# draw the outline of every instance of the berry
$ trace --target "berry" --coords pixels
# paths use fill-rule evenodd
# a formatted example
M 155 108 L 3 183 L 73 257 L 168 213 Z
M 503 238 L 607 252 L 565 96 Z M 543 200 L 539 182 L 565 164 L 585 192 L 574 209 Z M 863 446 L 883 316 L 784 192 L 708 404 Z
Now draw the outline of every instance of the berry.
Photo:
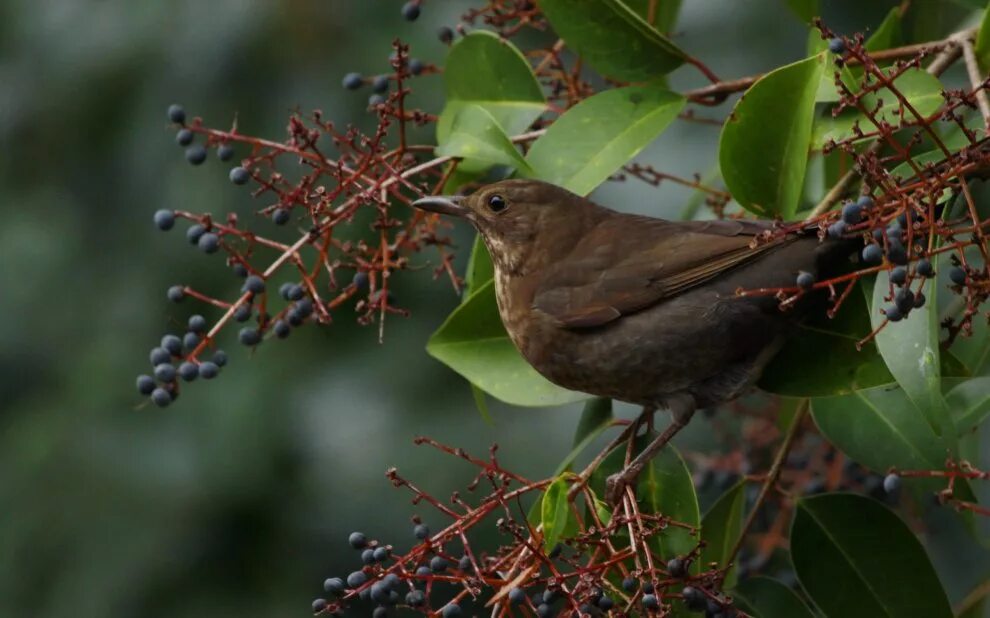
M 653 594 L 645 594 L 642 599 L 642 603 L 645 608 L 649 610 L 655 610 L 659 609 L 659 602 L 657 597 Z
M 430 531 L 428 527 L 424 524 L 418 524 L 413 528 L 414 535 L 417 539 L 422 540 L 427 539 L 430 535 Z
M 422 606 L 425 602 L 425 596 L 423 592 L 418 590 L 413 590 L 406 594 L 405 599 L 406 604 L 412 607 L 417 607 Z
M 219 249 L 220 245 L 219 237 L 216 233 L 208 232 L 201 235 L 197 242 L 197 245 L 199 249 L 208 254 L 213 254 Z
M 916 274 L 923 277 L 929 278 L 933 277 L 935 273 L 931 263 L 928 259 L 922 259 L 917 262 L 915 269 Z
M 201 363 L 198 367 L 198 372 L 201 378 L 208 380 L 215 378 L 219 372 L 219 366 L 214 362 L 207 361 Z
M 166 389 L 158 387 L 160 388 L 155 388 L 151 394 L 151 399 L 154 404 L 159 407 L 167 407 L 172 401 L 172 396 Z
M 382 579 L 382 583 L 389 589 L 395 589 L 399 587 L 401 583 L 401 581 L 398 576 L 394 573 L 389 573 Z
M 424 63 L 420 60 L 414 58 L 409 61 L 409 70 L 412 75 L 420 75 L 425 67 Z
M 524 590 L 518 587 L 513 587 L 510 591 L 508 595 L 509 600 L 511 604 L 518 605 L 524 603 L 526 599 L 526 594 Z
M 442 614 L 442 618 L 456 618 L 460 616 L 462 612 L 460 606 L 456 603 L 450 603 L 443 607 Z
M 234 147 L 230 144 L 225 143 L 220 145 L 217 149 L 217 155 L 220 160 L 225 162 L 230 160 L 233 156 L 235 152 Z
M 194 145 L 186 150 L 185 155 L 186 160 L 191 164 L 195 166 L 202 164 L 207 159 L 207 151 L 205 147 L 201 145 Z
M 389 87 L 389 80 L 388 76 L 384 75 L 380 75 L 375 78 L 372 83 L 372 91 L 376 93 L 383 93 L 387 91 Z
M 362 549 L 367 546 L 367 539 L 365 535 L 360 532 L 352 532 L 348 538 L 348 543 L 355 549 Z
M 232 269 L 235 275 L 241 278 L 247 277 L 249 273 L 248 269 L 242 263 L 238 262 L 232 265 Z
M 346 589 L 344 581 L 340 578 L 333 577 L 335 578 L 329 578 L 324 581 L 324 590 L 329 593 L 336 595 L 343 593 Z
M 382 604 L 387 602 L 389 597 L 387 588 L 380 582 L 375 582 L 371 588 L 371 598 L 374 602 Z
M 614 601 L 607 595 L 604 595 L 598 599 L 597 604 L 600 609 L 607 611 L 611 609 L 614 605 Z
M 368 548 L 361 551 L 361 559 L 364 564 L 369 565 L 373 564 L 375 562 L 374 555 L 374 549 Z
M 448 566 L 448 562 L 440 556 L 434 556 L 430 562 L 430 568 L 433 573 L 440 573 L 445 572 Z
M 214 353 L 212 362 L 216 364 L 218 367 L 222 367 L 226 365 L 228 361 L 228 358 L 226 354 L 223 350 L 218 350 Z
M 633 577 L 628 577 L 622 580 L 622 586 L 623 590 L 630 593 L 635 591 L 637 587 L 637 582 Z
M 196 314 L 189 317 L 187 324 L 189 332 L 200 333 L 205 331 L 207 327 L 207 321 L 202 315 Z
M 155 212 L 154 217 L 154 223 L 160 230 L 165 231 L 171 230 L 174 226 L 175 218 L 173 211 L 165 209 L 162 209 Z
M 167 113 L 167 117 L 170 122 L 179 124 L 183 124 L 186 119 L 186 114 L 184 109 L 181 105 L 173 104 L 168 107 Z
M 186 147 L 192 144 L 194 140 L 194 135 L 192 131 L 188 129 L 181 129 L 176 133 L 175 140 L 177 145 L 184 147 Z
M 302 318 L 307 317 L 312 314 L 313 310 L 313 304 L 310 298 L 307 297 L 302 299 L 295 304 L 295 309 Z
M 545 603 L 542 603 L 537 606 L 537 613 L 540 618 L 548 618 L 553 615 L 553 609 L 550 605 Z
M 238 336 L 241 343 L 247 346 L 253 346 L 258 345 L 261 341 L 261 336 L 258 330 L 254 328 L 246 327 L 241 329 Z
M 552 589 L 548 589 L 543 592 L 542 597 L 543 602 L 548 604 L 552 604 L 556 600 L 558 596 L 558 592 Z
M 278 338 L 283 339 L 287 338 L 291 332 L 291 328 L 289 324 L 282 320 L 277 320 L 274 324 L 273 331 Z
M 193 332 L 187 332 L 183 337 L 182 344 L 185 349 L 190 351 L 194 349 L 200 342 L 200 337 L 197 333 Z
M 687 575 L 686 563 L 679 558 L 673 558 L 667 562 L 667 570 L 671 577 L 683 577 Z
M 192 362 L 187 361 L 180 364 L 178 370 L 179 375 L 185 382 L 190 382 L 196 379 L 199 375 L 199 366 Z
M 868 244 L 862 251 L 861 256 L 863 261 L 868 264 L 878 264 L 882 262 L 883 252 L 880 246 L 876 244 Z
M 857 199 L 856 204 L 865 209 L 872 208 L 873 202 L 872 198 L 868 195 L 862 195 Z
M 374 550 L 374 560 L 377 562 L 383 562 L 388 558 L 389 552 L 385 547 L 379 547 Z
M 172 356 L 167 350 L 161 347 L 156 347 L 151 350 L 150 356 L 150 360 L 153 367 L 158 365 L 170 363 Z
M 150 395 L 155 388 L 155 384 L 154 379 L 150 376 L 143 374 L 138 376 L 136 383 L 139 393 L 143 395 Z
M 360 290 L 364 290 L 368 288 L 369 282 L 369 278 L 366 272 L 356 272 L 352 280 L 352 285 L 354 285 Z
M 368 107 L 376 107 L 385 103 L 385 99 L 382 95 L 374 94 L 369 97 L 368 102 Z
M 892 283 L 896 285 L 901 286 L 905 284 L 907 279 L 907 269 L 903 266 L 898 266 L 890 271 L 889 279 Z
M 342 81 L 343 87 L 349 90 L 356 90 L 362 87 L 364 82 L 360 73 L 353 72 L 345 75 Z
M 920 308 L 924 306 L 926 301 L 926 298 L 923 293 L 919 291 L 915 296 L 914 303 L 914 308 Z
M 182 349 L 182 341 L 177 335 L 169 334 L 163 337 L 161 341 L 161 346 L 173 356 L 177 356 L 181 355 Z
M 252 313 L 252 309 L 250 304 L 243 304 L 238 306 L 234 313 L 234 319 L 238 322 L 245 322 L 251 317 Z
M 907 288 L 902 288 L 897 291 L 894 298 L 895 303 L 898 309 L 905 315 L 914 307 L 915 299 L 913 292 Z
M 858 202 L 854 203 L 850 203 L 845 205 L 842 210 L 842 219 L 846 224 L 853 225 L 860 223 L 862 220 L 863 206 Z
M 894 264 L 903 265 L 907 264 L 908 260 L 907 252 L 902 244 L 895 242 L 891 242 L 887 254 L 888 259 Z
M 362 585 L 367 582 L 367 577 L 363 571 L 355 571 L 348 575 L 346 582 L 348 586 L 353 589 L 358 587 Z M 361 536 L 362 540 L 364 538 L 362 534 Z
M 797 286 L 806 291 L 811 290 L 815 282 L 815 277 L 810 273 L 803 271 L 798 274 L 796 280 Z
M 236 185 L 244 185 L 249 181 L 250 177 L 248 170 L 243 167 L 238 166 L 231 169 L 229 173 L 229 178 L 232 183 Z
M 289 288 L 293 285 L 289 282 L 285 282 L 280 286 L 278 291 L 280 296 L 284 299 L 288 300 Z
M 328 604 L 326 600 L 322 598 L 316 598 L 312 603 L 312 609 L 314 613 L 319 613 L 326 609 Z
M 189 242 L 194 245 L 198 244 L 198 241 L 207 230 L 205 226 L 197 223 L 190 226 L 186 232 L 186 237 Z
M 683 588 L 681 593 L 684 601 L 689 610 L 701 611 L 705 609 L 707 605 L 705 596 L 701 591 L 692 587 L 688 586 Z
M 287 290 L 286 295 L 287 300 L 296 301 L 302 300 L 305 295 L 305 292 L 301 285 L 295 284 L 291 284 Z
M 415 576 L 422 577 L 431 576 L 433 573 L 429 566 L 423 565 L 417 568 L 415 572 Z
M 842 238 L 846 231 L 846 223 L 840 220 L 828 226 L 827 230 L 827 234 L 829 238 L 837 239 Z
M 443 26 L 438 29 L 437 34 L 438 38 L 442 43 L 446 44 L 450 44 L 454 37 L 454 32 L 451 28 L 446 26 Z
M 272 221 L 277 225 L 284 225 L 290 220 L 291 216 L 289 210 L 284 208 L 276 208 L 272 213 Z
M 655 589 L 653 583 L 648 581 L 644 582 L 642 588 L 644 593 L 653 593 Z
M 253 294 L 262 294 L 265 290 L 265 283 L 263 279 L 256 275 L 250 275 L 245 281 L 242 287 L 242 292 L 249 292 Z
M 899 490 L 901 485 L 901 478 L 898 474 L 890 473 L 883 480 L 883 488 L 886 493 L 893 494 Z
M 835 54 L 840 55 L 845 53 L 845 42 L 841 38 L 837 37 L 829 40 L 828 45 L 829 51 Z
M 954 284 L 959 285 L 964 285 L 966 281 L 966 273 L 964 269 L 958 266 L 953 266 L 949 271 L 949 278 Z
M 458 569 L 464 572 L 471 572 L 473 569 L 473 565 L 470 556 L 464 554 L 458 563 Z
M 896 305 L 882 309 L 885 316 L 889 321 L 894 322 L 900 321 L 903 317 L 903 315 Z
M 161 382 L 168 383 L 174 381 L 176 377 L 176 370 L 174 366 L 167 363 L 157 365 L 154 369 L 154 376 Z
M 421 10 L 418 1 L 412 0 L 405 3 L 402 8 L 402 17 L 408 21 L 415 21 L 420 15 Z
M 185 295 L 184 286 L 179 285 L 175 285 L 170 287 L 167 291 L 167 298 L 172 302 L 178 303 L 185 299 Z

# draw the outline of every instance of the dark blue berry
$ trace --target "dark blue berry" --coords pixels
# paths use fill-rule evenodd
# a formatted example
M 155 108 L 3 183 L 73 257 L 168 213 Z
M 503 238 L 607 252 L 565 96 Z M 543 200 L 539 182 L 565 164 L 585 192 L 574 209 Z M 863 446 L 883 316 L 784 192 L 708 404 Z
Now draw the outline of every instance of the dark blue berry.
M 360 290 L 367 290 L 369 283 L 369 277 L 367 273 L 363 272 L 356 272 L 351 283 L 356 286 Z
M 246 278 L 242 288 L 242 292 L 249 292 L 253 294 L 262 294 L 265 290 L 265 284 L 264 279 L 256 275 L 251 275 Z
M 893 494 L 899 490 L 901 485 L 901 476 L 892 473 L 885 476 L 883 480 L 883 488 L 886 493 Z
M 182 342 L 184 348 L 190 351 L 194 349 L 200 342 L 200 337 L 197 333 L 193 332 L 188 332 L 184 334 Z
M 168 107 L 167 113 L 167 117 L 170 122 L 180 124 L 184 123 L 186 119 L 186 113 L 183 107 L 177 104 L 173 104 Z
M 842 238 L 846 231 L 846 223 L 842 221 L 838 221 L 828 226 L 827 230 L 827 234 L 829 238 L 837 239 Z
M 705 595 L 699 589 L 688 586 L 683 588 L 681 593 L 684 601 L 689 610 L 702 611 L 706 608 L 707 604 Z
M 251 305 L 246 303 L 238 306 L 234 313 L 234 319 L 238 322 L 242 322 L 246 321 L 251 317 L 252 313 L 252 309 Z
M 425 596 L 422 591 L 418 590 L 413 590 L 406 594 L 405 599 L 406 604 L 412 607 L 418 607 L 422 606 L 425 602 Z
M 179 356 L 182 352 L 182 340 L 177 336 L 173 334 L 166 334 L 161 341 L 161 346 L 173 356 Z
M 428 527 L 424 524 L 418 524 L 413 528 L 414 536 L 418 539 L 423 540 L 427 539 L 430 535 L 430 531 Z
M 464 572 L 469 572 L 473 571 L 473 565 L 470 556 L 466 555 L 462 556 L 458 563 L 458 569 Z
M 196 379 L 199 375 L 199 366 L 192 362 L 186 361 L 180 364 L 178 370 L 179 375 L 185 382 L 190 382 Z
M 883 255 L 883 250 L 878 244 L 868 244 L 862 251 L 861 256 L 864 262 L 868 264 L 877 264 L 881 263 Z
M 926 297 L 923 293 L 919 291 L 916 295 L 914 301 L 914 308 L 920 308 L 924 306 L 926 301 Z
M 165 231 L 171 230 L 174 226 L 175 222 L 175 216 L 173 211 L 166 209 L 162 209 L 155 212 L 154 217 L 154 223 L 160 230 Z
M 915 269 L 916 273 L 920 276 L 924 277 L 929 278 L 933 277 L 935 273 L 931 263 L 928 259 L 922 259 L 917 262 Z
M 421 577 L 431 576 L 433 573 L 431 569 L 427 565 L 424 565 L 417 567 L 415 573 L 417 577 Z
M 388 612 L 387 608 L 380 605 L 374 609 L 372 613 L 372 618 L 387 618 Z M 386 595 L 385 602 L 388 600 Z
M 295 309 L 299 314 L 303 318 L 307 317 L 312 314 L 313 310 L 313 304 L 310 298 L 306 297 L 298 301 L 295 305 Z
M 287 300 L 294 301 L 298 301 L 302 300 L 305 295 L 304 289 L 298 284 L 291 284 L 287 290 L 286 295 Z
M 681 558 L 673 558 L 667 562 L 667 570 L 670 576 L 679 578 L 687 575 L 686 563 Z
M 167 407 L 172 401 L 172 396 L 166 389 L 159 387 L 160 388 L 155 388 L 151 394 L 151 399 L 154 404 L 159 407 Z
M 243 167 L 238 166 L 231 169 L 229 173 L 229 178 L 232 183 L 236 185 L 245 185 L 250 179 L 250 173 Z
M 377 603 L 386 603 L 389 597 L 387 588 L 379 582 L 375 582 L 371 587 L 371 600 Z
M 952 266 L 949 271 L 949 278 L 954 284 L 959 285 L 964 285 L 966 281 L 966 273 L 964 269 L 958 266 Z
M 858 203 L 845 204 L 842 210 L 842 221 L 849 225 L 854 225 L 860 223 L 862 220 L 863 206 Z
M 212 362 L 216 364 L 218 367 L 222 367 L 226 365 L 228 361 L 228 358 L 226 354 L 223 350 L 217 350 L 213 356 Z
M 186 150 L 185 155 L 186 160 L 191 164 L 195 166 L 202 164 L 207 159 L 207 151 L 205 147 L 201 145 L 194 145 Z
M 438 38 L 442 43 L 447 44 L 451 43 L 454 37 L 454 32 L 451 28 L 446 26 L 443 26 L 438 29 L 437 34 Z
M 653 594 L 645 594 L 642 599 L 642 603 L 645 608 L 649 610 L 655 610 L 659 609 L 659 602 L 657 597 Z
M 199 333 L 205 332 L 207 327 L 207 320 L 201 315 L 195 314 L 190 316 L 187 323 L 188 330 L 192 332 Z
M 460 606 L 456 603 L 452 602 L 443 607 L 442 612 L 442 618 L 457 618 L 462 614 Z
M 637 587 L 637 581 L 631 577 L 627 577 L 623 579 L 621 586 L 625 592 L 634 592 Z
M 420 60 L 414 58 L 409 61 L 409 70 L 412 75 L 420 75 L 425 67 L 424 63 Z
M 359 532 L 352 532 L 348 538 L 348 543 L 355 549 L 363 549 L 367 544 L 367 537 L 363 533 Z
M 150 360 L 153 367 L 158 365 L 170 363 L 173 356 L 165 349 L 161 347 L 156 347 L 151 350 L 150 355 Z
M 389 552 L 385 547 L 379 547 L 374 550 L 374 560 L 377 562 L 383 562 L 388 558 Z
M 649 581 L 647 581 L 643 583 L 642 590 L 646 593 L 653 593 L 655 589 L 653 583 Z
M 312 611 L 315 613 L 319 613 L 326 609 L 328 605 L 327 601 L 322 598 L 316 598 L 312 603 Z
M 915 300 L 913 292 L 907 288 L 902 288 L 897 291 L 894 298 L 896 306 L 900 310 L 902 314 L 907 315 L 910 310 L 914 308 Z
M 356 90 L 362 87 L 364 82 L 360 73 L 353 72 L 345 75 L 342 81 L 343 87 L 349 90 Z
M 284 225 L 291 219 L 290 210 L 283 208 L 276 208 L 272 213 L 272 221 L 277 225 Z
M 908 260 L 908 255 L 904 246 L 899 243 L 891 242 L 887 254 L 887 256 L 891 263 L 901 265 L 907 264 Z
M 184 147 L 186 147 L 192 144 L 194 140 L 194 135 L 192 131 L 188 129 L 181 129 L 176 133 L 175 140 L 177 145 Z
M 890 271 L 889 278 L 890 282 L 896 285 L 900 286 L 905 284 L 907 280 L 907 269 L 903 266 L 898 266 Z
M 247 277 L 249 273 L 248 269 L 242 263 L 238 262 L 233 264 L 232 269 L 235 275 L 241 278 Z
M 558 591 L 551 589 L 546 589 L 542 594 L 542 601 L 545 603 L 552 604 L 558 597 Z
M 389 573 L 382 579 L 382 583 L 388 588 L 391 589 L 395 589 L 399 587 L 401 583 L 401 579 L 394 573 Z
M 440 556 L 434 556 L 430 562 L 430 568 L 432 572 L 437 573 L 441 573 L 445 571 L 448 567 L 448 563 L 445 559 Z
M 358 587 L 362 585 L 367 582 L 367 577 L 363 571 L 355 571 L 348 575 L 347 580 L 347 584 L 349 588 L 353 589 Z
M 278 338 L 283 339 L 287 338 L 291 332 L 291 328 L 289 324 L 282 320 L 277 320 L 273 326 L 273 331 Z
M 167 292 L 167 297 L 169 301 L 177 303 L 185 299 L 185 295 L 184 286 L 178 285 L 174 285 L 169 288 Z
M 382 95 L 378 94 L 374 94 L 369 97 L 368 102 L 368 107 L 376 107 L 385 103 L 385 99 Z
M 328 593 L 336 595 L 342 594 L 346 589 L 345 582 L 340 578 L 335 577 L 333 578 L 329 578 L 324 581 L 324 590 Z
M 204 379 L 208 380 L 216 377 L 219 372 L 219 367 L 215 362 L 205 361 L 200 364 L 198 368 L 199 375 Z
M 219 249 L 220 245 L 219 237 L 216 233 L 208 232 L 201 235 L 197 242 L 197 245 L 199 249 L 208 254 L 214 253 Z
M 244 327 L 239 332 L 239 339 L 241 343 L 247 346 L 253 346 L 258 345 L 261 341 L 261 335 L 257 329 L 249 327 Z
M 857 199 L 856 204 L 864 209 L 868 209 L 872 207 L 873 203 L 873 199 L 868 195 L 862 195 Z
M 411 0 L 405 3 L 402 8 L 402 17 L 408 21 L 415 21 L 420 15 L 420 8 L 418 0 Z
M 174 366 L 168 363 L 164 363 L 156 366 L 155 365 L 154 372 L 155 377 L 161 382 L 169 383 L 175 380 L 176 376 L 176 370 Z
M 217 155 L 220 160 L 225 162 L 230 160 L 233 156 L 235 152 L 234 147 L 230 144 L 225 143 L 220 145 L 217 149 Z
M 388 76 L 384 75 L 380 75 L 375 78 L 372 83 L 372 91 L 376 93 L 383 93 L 387 91 L 389 87 L 389 80 Z
M 150 395 L 155 388 L 155 380 L 150 376 L 142 374 L 137 377 L 136 385 L 140 394 L 145 395 Z
M 892 322 L 896 322 L 900 321 L 903 317 L 903 315 L 896 305 L 892 305 L 883 309 L 883 313 L 888 320 Z
M 797 275 L 796 282 L 797 286 L 803 290 L 807 291 L 812 289 L 815 282 L 815 277 L 811 273 L 802 271 Z
M 207 230 L 207 228 L 201 224 L 196 223 L 190 226 L 186 232 L 186 237 L 189 242 L 194 245 L 198 244 L 198 241 Z
M 284 282 L 286 283 L 281 284 L 278 291 L 280 296 L 284 299 L 288 300 L 289 290 L 293 283 L 288 282 Z
M 548 603 L 542 603 L 537 606 L 537 615 L 541 618 L 548 618 L 553 615 L 553 608 Z
M 509 600 L 511 604 L 518 605 L 524 603 L 526 599 L 526 594 L 524 590 L 518 587 L 513 587 L 510 591 L 508 595 Z
M 828 50 L 834 54 L 840 55 L 845 53 L 845 42 L 840 38 L 836 37 L 829 40 L 828 45 Z
M 598 599 L 597 604 L 598 607 L 605 611 L 611 610 L 614 605 L 614 601 L 607 595 L 603 595 Z

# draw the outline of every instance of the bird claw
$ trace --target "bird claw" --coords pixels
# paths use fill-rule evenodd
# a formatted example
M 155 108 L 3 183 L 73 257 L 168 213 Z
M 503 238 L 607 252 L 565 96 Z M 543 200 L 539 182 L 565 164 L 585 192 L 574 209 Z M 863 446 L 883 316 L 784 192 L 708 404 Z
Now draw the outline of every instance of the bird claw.
M 635 477 L 629 478 L 629 469 L 625 469 L 617 473 L 610 475 L 606 480 L 606 485 L 605 496 L 607 503 L 616 508 L 620 504 L 625 493 L 626 487 L 633 485 L 635 481 Z

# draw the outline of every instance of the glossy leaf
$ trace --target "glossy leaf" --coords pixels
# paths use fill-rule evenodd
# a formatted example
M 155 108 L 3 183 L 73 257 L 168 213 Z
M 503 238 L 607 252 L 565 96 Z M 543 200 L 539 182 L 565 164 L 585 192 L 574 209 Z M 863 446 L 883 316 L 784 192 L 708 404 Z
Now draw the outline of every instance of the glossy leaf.
M 985 72 L 990 70 L 990 5 L 984 11 L 984 12 L 976 39 L 975 46 L 975 51 L 980 68 Z
M 538 374 L 522 357 L 509 339 L 500 319 L 495 301 L 494 286 L 491 281 L 481 287 L 450 315 L 444 323 L 431 337 L 427 345 L 428 353 L 447 365 L 491 396 L 509 404 L 524 406 L 542 406 L 559 405 L 587 399 L 588 395 L 564 389 L 553 384 Z
M 961 435 L 970 431 L 982 423 L 990 414 L 990 377 L 978 377 L 966 380 L 950 390 L 945 397 L 948 407 L 955 419 L 957 432 Z
M 513 44 L 488 31 L 475 31 L 460 39 L 450 50 L 444 70 L 444 83 L 447 103 L 437 123 L 437 138 L 440 145 L 446 142 L 454 118 L 461 107 L 468 104 L 480 105 L 488 111 L 508 135 L 515 135 L 526 129 L 545 109 L 545 100 L 539 84 L 527 60 Z
M 784 0 L 785 3 L 798 18 L 809 24 L 815 17 L 820 16 L 819 0 Z
M 580 195 L 586 195 L 624 165 L 663 132 L 676 117 L 686 103 L 683 97 L 658 86 L 634 86 L 603 91 L 581 102 L 569 110 L 547 129 L 546 133 L 535 141 L 527 156 L 535 177 L 564 187 Z
M 852 494 L 827 494 L 799 500 L 791 527 L 791 549 L 794 566 L 803 588 L 826 615 L 847 618 L 872 618 L 914 616 L 930 618 L 950 618 L 952 614 L 946 595 L 922 546 L 907 525 L 890 510 L 872 499 Z
M 682 4 L 682 0 L 623 0 L 625 4 L 661 33 L 667 34 L 674 30 L 677 18 Z M 650 20 L 651 4 L 654 14 Z
M 740 99 L 723 128 L 720 140 L 719 161 L 723 177 L 733 197 L 746 209 L 764 216 L 780 215 L 785 219 L 795 215 L 802 192 L 810 142 L 815 100 L 825 61 L 824 53 L 774 70 L 757 81 Z
M 642 82 L 658 78 L 679 67 L 685 60 L 686 54 L 620 0 L 540 0 L 540 7 L 558 35 L 592 67 L 603 75 L 622 81 Z
M 466 104 L 456 109 L 447 137 L 436 149 L 436 155 L 457 157 L 469 162 L 476 162 L 486 166 L 495 165 L 504 165 L 520 170 L 527 170 L 529 166 L 493 116 L 482 106 L 474 104 Z
M 750 578 L 741 583 L 732 591 L 732 595 L 741 608 L 755 618 L 814 618 L 814 614 L 793 590 L 779 581 L 768 577 L 759 576 Z
M 706 544 L 702 550 L 699 567 L 707 569 L 710 562 L 718 563 L 719 567 L 724 567 L 735 544 L 739 537 L 742 528 L 745 505 L 745 483 L 739 482 L 723 493 L 704 516 L 701 526 L 701 536 Z M 735 565 L 726 574 L 724 585 L 728 589 L 734 585 L 737 575 Z
M 543 529 L 544 546 L 549 550 L 556 546 L 561 539 L 573 536 L 578 530 L 577 522 L 567 496 L 569 487 L 568 482 L 563 476 L 559 476 L 549 486 L 542 497 L 540 521 Z
M 560 474 L 567 470 L 580 453 L 599 435 L 611 426 L 614 417 L 611 399 L 603 398 L 594 398 L 585 402 L 581 417 L 574 437 L 572 450 L 559 465 L 556 474 Z
M 662 514 L 680 522 L 696 527 L 700 525 L 699 509 L 692 478 L 688 469 L 678 452 L 672 445 L 666 445 L 643 470 L 637 482 L 636 495 L 641 508 L 645 513 Z M 697 545 L 697 538 L 692 536 L 688 530 L 678 526 L 669 526 L 651 539 L 655 549 L 664 560 L 686 554 Z M 622 470 L 627 446 L 621 445 L 612 451 L 592 475 L 591 485 L 598 495 L 604 495 L 605 480 L 609 475 Z M 638 437 L 635 446 L 638 453 L 656 435 Z
M 900 45 L 903 37 L 902 32 L 902 12 L 900 6 L 891 8 L 884 19 L 865 42 L 864 47 L 867 51 L 872 52 L 892 48 Z

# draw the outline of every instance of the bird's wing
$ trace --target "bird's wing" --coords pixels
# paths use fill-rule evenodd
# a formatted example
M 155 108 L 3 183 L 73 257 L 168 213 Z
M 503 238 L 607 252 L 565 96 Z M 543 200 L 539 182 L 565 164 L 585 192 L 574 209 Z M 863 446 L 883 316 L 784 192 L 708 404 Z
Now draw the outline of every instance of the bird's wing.
M 670 222 L 646 217 L 622 215 L 604 221 L 583 237 L 570 254 L 552 266 L 536 290 L 533 301 L 534 308 L 547 314 L 565 327 L 578 329 L 600 326 L 694 287 L 728 270 L 754 259 L 788 241 L 783 239 L 750 246 L 755 236 L 769 229 L 769 223 L 749 221 Z

